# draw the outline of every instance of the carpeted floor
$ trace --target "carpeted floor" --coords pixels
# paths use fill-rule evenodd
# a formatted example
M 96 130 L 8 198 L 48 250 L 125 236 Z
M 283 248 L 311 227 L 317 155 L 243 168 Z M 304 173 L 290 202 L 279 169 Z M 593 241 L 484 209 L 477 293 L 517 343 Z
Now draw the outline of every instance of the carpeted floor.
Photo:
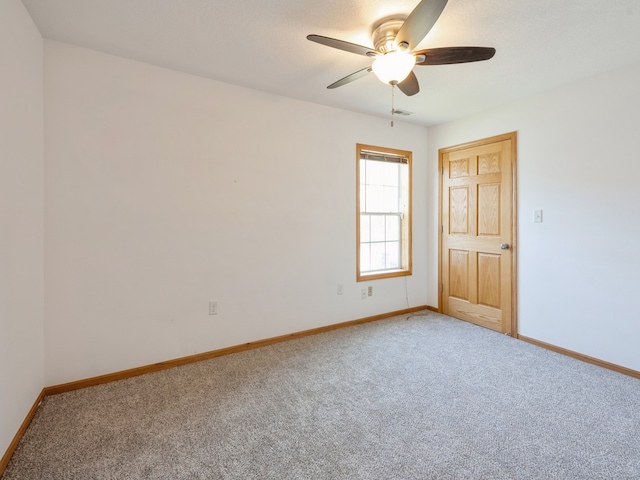
M 1 480 L 72 479 L 492 479 L 640 479 L 640 381 L 595 367 L 439 314 L 423 312 L 313 336 L 122 381 L 46 398 Z

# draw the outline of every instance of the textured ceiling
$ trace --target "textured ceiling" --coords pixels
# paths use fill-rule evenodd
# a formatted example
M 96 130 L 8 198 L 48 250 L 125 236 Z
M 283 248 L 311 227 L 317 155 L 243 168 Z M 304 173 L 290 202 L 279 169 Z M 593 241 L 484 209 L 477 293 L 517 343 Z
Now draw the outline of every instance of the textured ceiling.
M 44 37 L 247 87 L 318 103 L 386 117 L 390 111 L 391 89 L 371 75 L 335 90 L 326 90 L 327 85 L 370 64 L 370 59 L 306 41 L 305 35 L 315 33 L 369 46 L 371 26 L 379 19 L 394 14 L 409 14 L 417 4 L 416 0 L 22 0 Z M 472 64 L 416 67 L 415 71 L 421 86 L 421 93 L 410 98 L 396 91 L 396 108 L 415 112 L 402 120 L 425 125 L 441 123 L 605 71 L 640 61 L 640 2 L 636 0 L 450 0 L 439 20 L 418 48 L 469 45 L 495 47 L 498 51 L 492 60 Z

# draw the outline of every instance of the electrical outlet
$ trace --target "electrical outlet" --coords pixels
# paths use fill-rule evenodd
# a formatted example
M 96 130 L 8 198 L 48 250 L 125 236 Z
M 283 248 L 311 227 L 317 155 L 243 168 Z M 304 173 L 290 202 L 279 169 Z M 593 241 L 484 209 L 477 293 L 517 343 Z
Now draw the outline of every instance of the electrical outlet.
M 210 301 L 209 304 L 209 315 L 217 315 L 218 313 L 218 302 L 216 301 Z
M 366 299 L 367 297 L 367 289 L 365 288 L 364 287 L 361 291 L 361 297 L 362 299 Z
M 368 288 L 368 295 L 369 297 L 373 295 L 373 288 L 374 287 L 370 286 Z
M 342 283 L 338 283 L 337 288 L 337 295 L 343 295 L 343 285 Z

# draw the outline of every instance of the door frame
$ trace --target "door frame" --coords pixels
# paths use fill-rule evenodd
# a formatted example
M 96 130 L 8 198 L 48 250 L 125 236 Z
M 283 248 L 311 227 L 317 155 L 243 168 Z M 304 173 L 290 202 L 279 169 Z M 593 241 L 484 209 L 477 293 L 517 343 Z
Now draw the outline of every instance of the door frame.
M 511 177 L 512 187 L 511 243 L 510 248 L 512 249 L 511 276 L 511 334 L 512 338 L 518 338 L 517 299 L 517 259 L 518 255 L 517 226 L 517 131 L 439 149 L 438 154 L 438 174 L 439 178 L 438 203 L 438 311 L 443 312 L 443 280 L 442 265 L 443 221 L 442 202 L 443 194 L 443 158 L 444 154 L 463 149 L 482 146 L 506 140 L 511 140 L 511 153 L 512 173 Z

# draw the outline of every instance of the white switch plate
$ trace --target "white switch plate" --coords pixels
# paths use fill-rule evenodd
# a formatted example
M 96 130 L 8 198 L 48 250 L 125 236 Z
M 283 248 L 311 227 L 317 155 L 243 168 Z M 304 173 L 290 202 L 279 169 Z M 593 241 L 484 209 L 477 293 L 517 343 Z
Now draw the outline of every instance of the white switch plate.
M 367 297 L 367 289 L 365 288 L 364 287 L 361 291 L 361 297 L 362 299 L 366 299 Z
M 534 223 L 542 223 L 543 221 L 543 211 L 541 210 L 534 210 Z
M 343 295 L 343 284 L 339 283 L 338 282 L 337 289 L 337 294 L 339 295 Z

